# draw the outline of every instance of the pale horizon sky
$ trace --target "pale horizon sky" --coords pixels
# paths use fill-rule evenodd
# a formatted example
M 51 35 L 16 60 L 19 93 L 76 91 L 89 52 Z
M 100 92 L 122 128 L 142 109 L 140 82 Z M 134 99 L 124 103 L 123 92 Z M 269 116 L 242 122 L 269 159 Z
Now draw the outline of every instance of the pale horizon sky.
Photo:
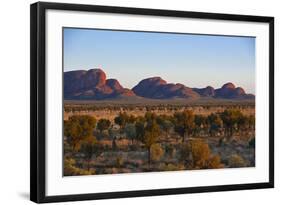
M 117 31 L 105 30 L 64 28 L 64 71 L 79 70 L 88 70 L 94 68 L 101 68 L 106 74 L 108 79 L 113 78 L 117 79 L 121 85 L 127 88 L 132 88 L 140 81 L 146 78 L 158 76 L 170 83 L 181 83 L 189 87 L 195 87 L 199 88 L 210 86 L 217 88 L 228 82 L 232 82 L 238 87 L 243 87 L 247 93 L 251 93 L 255 94 L 255 37 L 242 37 L 207 35 L 179 34 L 148 32 Z

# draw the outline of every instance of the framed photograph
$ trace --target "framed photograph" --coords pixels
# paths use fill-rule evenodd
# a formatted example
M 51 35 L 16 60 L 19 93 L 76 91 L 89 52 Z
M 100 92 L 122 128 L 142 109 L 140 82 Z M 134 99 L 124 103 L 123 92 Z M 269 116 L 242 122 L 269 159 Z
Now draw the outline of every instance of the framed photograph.
M 31 200 L 38 203 L 176 194 L 266 188 L 274 188 L 274 17 L 225 14 L 88 5 L 39 2 L 31 5 L 31 151 L 30 196 Z

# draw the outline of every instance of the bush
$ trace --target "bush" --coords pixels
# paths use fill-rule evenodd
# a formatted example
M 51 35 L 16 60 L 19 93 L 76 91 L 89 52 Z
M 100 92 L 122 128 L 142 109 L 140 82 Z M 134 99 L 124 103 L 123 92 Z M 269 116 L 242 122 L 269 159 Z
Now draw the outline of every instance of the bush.
M 190 141 L 186 144 L 184 144 L 181 150 L 181 159 L 188 163 L 189 168 L 193 168 L 197 169 L 206 168 L 208 160 L 210 157 L 211 152 L 207 143 L 205 143 L 201 140 L 192 140 L 194 141 Z
M 235 154 L 231 155 L 228 161 L 228 163 L 229 167 L 234 168 L 243 167 L 247 166 L 247 164 L 245 160 L 240 156 L 238 154 Z
M 163 155 L 164 154 L 164 150 L 162 148 L 160 144 L 153 144 L 150 149 L 151 149 L 151 159 L 154 161 L 159 161 Z
M 76 167 L 75 164 L 76 163 L 74 159 L 70 158 L 65 158 L 64 161 L 64 176 L 71 176 L 84 175 L 88 175 L 95 174 L 95 171 L 91 170 L 91 171 L 84 170 Z
M 124 162 L 123 158 L 120 156 L 119 155 L 116 159 L 116 166 L 119 168 L 123 166 Z
M 208 161 L 208 165 L 207 168 L 212 169 L 221 168 L 225 167 L 224 166 L 221 162 L 220 156 L 218 155 L 213 155 L 215 156 L 211 156 Z

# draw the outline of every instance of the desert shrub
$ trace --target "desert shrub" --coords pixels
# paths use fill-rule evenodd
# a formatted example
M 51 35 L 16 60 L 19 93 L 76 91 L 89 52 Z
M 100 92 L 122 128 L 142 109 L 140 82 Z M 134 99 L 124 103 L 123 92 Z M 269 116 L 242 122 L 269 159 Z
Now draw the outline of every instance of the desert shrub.
M 150 149 L 151 149 L 151 159 L 154 161 L 159 161 L 163 155 L 164 154 L 164 150 L 162 148 L 160 144 L 153 144 Z
M 100 144 L 94 136 L 91 136 L 84 140 L 81 146 L 80 151 L 84 155 L 84 159 L 86 162 L 87 166 L 87 170 L 90 171 L 91 160 L 93 156 L 97 157 L 103 152 L 103 148 L 101 144 Z
M 191 168 L 196 168 L 198 169 L 207 167 L 206 166 L 207 160 L 209 159 L 210 155 L 210 150 L 208 144 L 205 143 L 201 140 L 192 140 L 194 141 L 190 141 L 182 146 L 181 153 L 181 157 L 183 160 L 188 162 L 188 166 Z
M 240 156 L 238 154 L 235 154 L 231 155 L 228 161 L 228 163 L 229 167 L 234 168 L 243 167 L 247 166 L 247 164 L 245 160 Z
M 124 162 L 123 158 L 120 156 L 119 155 L 116 159 L 116 166 L 119 168 L 123 166 Z
M 221 168 L 225 167 L 224 166 L 221 162 L 220 156 L 218 155 L 214 155 L 209 158 L 207 168 L 212 169 Z
M 119 172 L 119 170 L 115 168 L 111 168 L 111 172 L 109 173 L 114 174 L 120 173 Z
M 76 167 L 75 164 L 76 163 L 74 159 L 70 158 L 65 158 L 64 161 L 64 176 L 71 176 L 82 175 L 86 175 L 95 174 L 95 172 L 93 170 L 89 171 L 81 169 Z
M 199 140 L 195 140 L 197 141 L 193 141 L 190 143 L 190 147 L 192 155 L 193 166 L 196 168 L 204 168 L 206 165 L 206 161 L 209 159 L 210 155 L 210 150 L 208 144 L 205 143 Z
M 211 151 L 208 144 L 201 140 L 192 140 L 194 141 L 190 141 L 182 146 L 180 150 L 180 157 L 183 162 L 187 165 L 187 168 L 192 169 L 203 169 L 210 168 L 210 169 L 223 167 L 223 165 L 221 162 L 219 155 L 212 155 Z

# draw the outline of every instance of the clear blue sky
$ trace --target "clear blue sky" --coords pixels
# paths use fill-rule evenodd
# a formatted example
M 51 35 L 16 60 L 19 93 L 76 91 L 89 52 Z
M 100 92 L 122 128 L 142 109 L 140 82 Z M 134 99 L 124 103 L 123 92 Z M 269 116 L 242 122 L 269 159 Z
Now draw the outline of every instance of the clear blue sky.
M 102 68 L 106 73 L 108 78 L 117 78 L 123 87 L 131 88 L 144 78 L 159 76 L 168 82 L 181 83 L 189 87 L 204 87 L 208 85 L 218 88 L 227 82 L 232 82 L 237 86 L 241 86 L 249 93 L 255 93 L 255 38 L 251 37 L 239 37 L 221 36 L 161 33 L 118 31 L 87 29 L 78 29 L 64 28 L 64 71 L 77 70 L 87 70 L 93 68 Z

